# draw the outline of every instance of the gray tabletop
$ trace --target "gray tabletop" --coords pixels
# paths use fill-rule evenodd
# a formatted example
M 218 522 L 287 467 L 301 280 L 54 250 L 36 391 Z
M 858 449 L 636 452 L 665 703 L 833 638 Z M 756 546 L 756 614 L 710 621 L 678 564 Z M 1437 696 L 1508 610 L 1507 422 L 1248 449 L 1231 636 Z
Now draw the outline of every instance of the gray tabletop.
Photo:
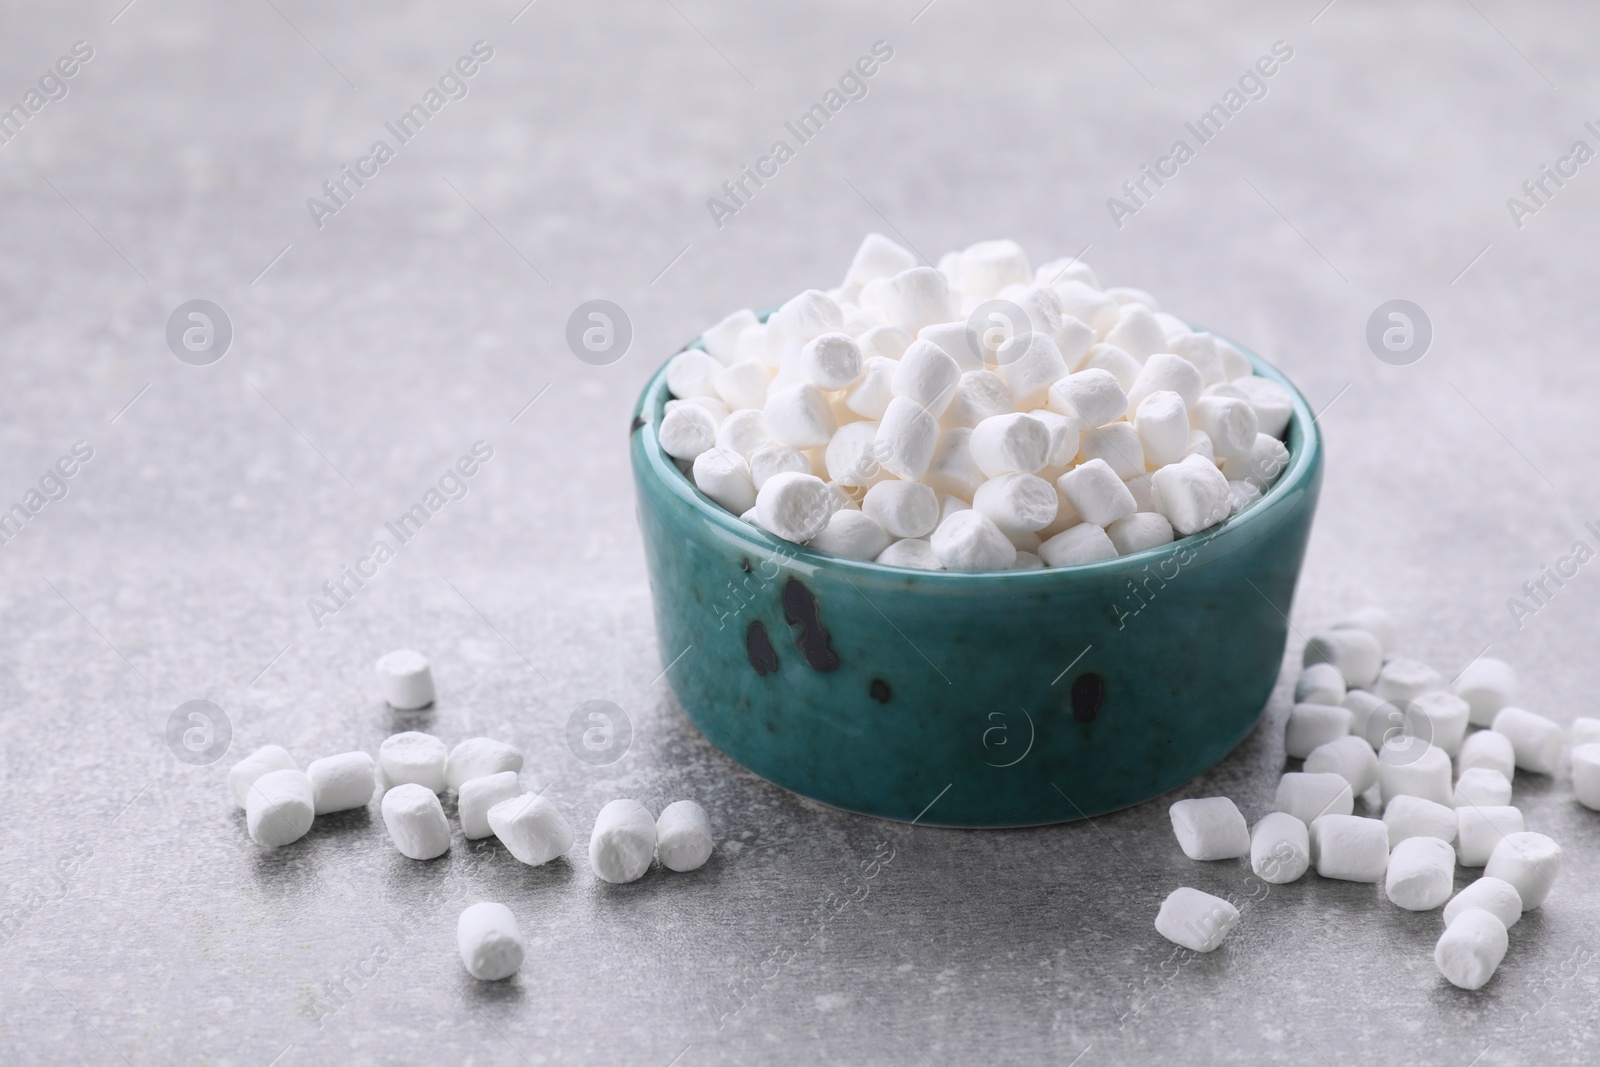
M 1430 960 L 1440 916 L 1400 911 L 1376 887 L 1308 878 L 1252 900 L 1222 951 L 1186 962 L 1151 927 L 1157 904 L 1176 885 L 1244 893 L 1246 866 L 1189 863 L 1174 845 L 1163 800 L 1083 823 L 1024 831 L 968 832 L 884 823 L 823 808 L 762 782 L 708 746 L 672 703 L 657 651 L 626 453 L 629 406 L 661 359 L 725 311 L 836 283 L 862 234 L 879 229 L 930 256 L 990 236 L 1017 236 L 1037 260 L 1082 252 L 1105 280 L 1152 289 L 1169 309 L 1242 340 L 1286 369 L 1321 413 L 1329 464 L 1288 650 L 1325 619 L 1373 601 L 1396 613 L 1406 649 L 1451 673 L 1487 647 L 1522 670 L 1527 705 L 1564 722 L 1595 709 L 1594 579 L 1584 571 L 1530 603 L 1522 586 L 1600 534 L 1593 481 L 1600 171 L 1573 143 L 1597 149 L 1593 7 L 1495 2 L 1224 4 L 1158 12 L 1107 3 L 716 6 L 697 0 L 587 6 L 505 0 L 331 8 L 298 0 L 103 0 L 0 11 L 0 163 L 0 506 L 24 508 L 0 549 L 0 906 L 0 1060 L 146 1064 L 487 1063 L 1430 1063 L 1592 1063 L 1600 1033 L 1600 817 L 1575 805 L 1565 779 L 1517 775 L 1516 802 L 1568 851 L 1549 904 L 1517 925 L 1500 974 L 1476 995 L 1446 986 Z M 409 729 L 514 740 L 585 839 L 605 800 L 697 798 L 714 817 L 720 848 L 703 870 L 610 887 L 593 877 L 584 852 L 537 870 L 459 838 L 447 859 L 418 865 L 393 851 L 373 810 L 320 819 L 304 841 L 271 853 L 252 845 L 226 794 L 226 768 L 255 745 L 283 743 L 303 762 Z M 1269 809 L 1293 674 L 1289 666 L 1255 733 L 1219 766 L 1174 796 L 1232 795 L 1252 820 Z M 707 206 L 880 40 L 894 53 L 824 128 L 730 214 Z M 308 605 L 480 440 L 493 456 L 372 579 L 320 612 Z M 456 913 L 480 897 L 511 904 L 530 938 L 521 975 L 492 987 L 467 979 L 454 950 Z M 438 705 L 402 716 L 380 702 L 371 663 L 393 647 L 421 648 L 436 664 Z M 568 349 L 567 318 L 591 298 L 622 305 L 634 336 L 620 360 L 590 366 Z M 633 738 L 623 758 L 594 767 L 568 746 L 572 709 L 597 698 L 623 708 Z M 224 709 L 230 750 L 212 763 L 183 762 L 167 734 L 175 708 L 198 699 Z M 1424 309 L 1432 343 L 1378 359 L 1366 338 L 1373 310 L 1395 298 Z M 1222 102 L 1228 119 L 1201 142 L 1187 127 Z M 1291 54 L 1260 80 L 1246 76 L 1275 45 Z M 214 302 L 211 334 L 184 309 L 194 299 Z M 1127 194 L 1148 163 L 1169 178 Z M 1182 138 L 1193 158 L 1162 164 Z

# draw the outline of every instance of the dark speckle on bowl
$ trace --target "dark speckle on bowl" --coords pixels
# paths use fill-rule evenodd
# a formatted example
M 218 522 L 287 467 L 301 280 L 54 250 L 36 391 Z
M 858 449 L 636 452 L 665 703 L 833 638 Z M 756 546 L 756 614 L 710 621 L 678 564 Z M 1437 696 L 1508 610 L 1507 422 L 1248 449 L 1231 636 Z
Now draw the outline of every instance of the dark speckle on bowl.
M 630 431 L 630 435 L 636 432 L 646 424 L 642 416 L 636 414 L 631 422 Z
M 821 624 L 818 603 L 812 591 L 796 578 L 790 577 L 783 587 L 782 598 L 786 619 L 792 627 L 798 627 L 795 637 L 795 643 L 807 664 L 819 672 L 828 672 L 838 668 L 839 659 L 831 648 L 828 634 Z
M 1074 720 L 1084 723 L 1092 722 L 1096 719 L 1104 695 L 1105 683 L 1101 675 L 1093 672 L 1087 672 L 1075 678 L 1071 690 L 1071 700 Z
M 887 704 L 892 696 L 891 689 L 887 682 L 880 678 L 874 678 L 869 685 L 869 694 L 871 698 L 882 704 Z
M 747 654 L 752 665 L 758 675 L 763 676 L 778 671 L 779 661 L 763 622 L 757 620 L 752 622 L 747 631 Z

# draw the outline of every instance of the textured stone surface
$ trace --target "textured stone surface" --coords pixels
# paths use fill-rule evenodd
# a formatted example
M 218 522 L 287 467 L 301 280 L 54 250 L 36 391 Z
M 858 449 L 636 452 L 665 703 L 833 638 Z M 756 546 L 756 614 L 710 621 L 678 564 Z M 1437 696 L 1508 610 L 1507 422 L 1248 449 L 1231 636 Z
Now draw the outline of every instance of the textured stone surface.
M 1594 578 L 1582 572 L 1517 629 L 1505 602 L 1600 518 L 1592 474 L 1599 178 L 1588 165 L 1518 230 L 1504 203 L 1594 119 L 1593 8 L 1493 3 L 1224 5 L 1217 14 L 1116 5 L 729 5 L 385 4 L 114 2 L 10 9 L 0 24 L 0 101 L 12 102 L 78 38 L 96 55 L 0 152 L 0 503 L 10 506 L 79 439 L 95 457 L 0 553 L 0 924 L 0 1060 L 139 1064 L 924 1062 L 1551 1063 L 1592 1060 L 1600 995 L 1600 827 L 1561 781 L 1518 775 L 1515 801 L 1568 851 L 1549 903 L 1518 924 L 1500 974 L 1477 995 L 1448 988 L 1430 961 L 1440 917 L 1389 907 L 1376 887 L 1308 878 L 1253 900 L 1222 950 L 1184 962 L 1151 926 L 1171 887 L 1261 895 L 1243 863 L 1192 864 L 1176 849 L 1162 801 L 1078 826 L 979 834 L 882 824 L 811 805 L 752 778 L 710 749 L 670 704 L 654 642 L 624 448 L 629 405 L 653 366 L 724 311 L 834 282 L 863 232 L 880 228 L 930 254 L 988 236 L 1018 235 L 1037 260 L 1070 253 L 1275 359 L 1327 413 L 1328 479 L 1294 616 L 1297 633 L 1372 599 L 1398 614 L 1406 649 L 1452 674 L 1487 645 L 1522 669 L 1528 706 L 1563 720 L 1592 711 Z M 303 843 L 268 854 L 252 846 L 226 794 L 227 765 L 259 743 L 283 743 L 304 763 L 407 728 L 514 740 L 579 830 L 572 861 L 525 869 L 491 841 L 418 865 L 392 851 L 375 809 L 319 819 Z M 703 870 L 610 887 L 590 875 L 583 846 L 598 807 L 617 796 L 704 803 L 721 845 Z M 721 230 L 704 203 L 881 37 L 896 57 Z M 480 438 L 495 457 L 345 608 L 315 627 L 305 602 Z M 320 231 L 304 204 L 480 38 L 493 60 Z M 1104 203 L 1281 38 L 1295 57 L 1120 230 Z M 1256 734 L 1181 796 L 1230 795 L 1255 820 L 1272 800 L 1293 674 L 1287 673 Z M 481 897 L 510 904 L 530 942 L 520 977 L 492 987 L 467 980 L 453 946 L 458 909 Z M 1415 366 L 1382 365 L 1362 339 L 1370 311 L 1397 296 L 1427 308 L 1436 340 Z M 626 307 L 636 339 L 620 363 L 592 368 L 566 351 L 568 313 L 595 296 Z M 220 363 L 188 367 L 165 349 L 168 313 L 196 297 L 225 307 L 236 337 Z M 433 710 L 396 716 L 379 703 L 370 664 L 402 645 L 432 656 L 441 698 Z M 179 762 L 163 738 L 173 708 L 200 698 L 226 709 L 233 750 L 206 767 Z M 593 698 L 619 703 L 634 731 L 626 757 L 596 768 L 568 750 L 568 715 Z

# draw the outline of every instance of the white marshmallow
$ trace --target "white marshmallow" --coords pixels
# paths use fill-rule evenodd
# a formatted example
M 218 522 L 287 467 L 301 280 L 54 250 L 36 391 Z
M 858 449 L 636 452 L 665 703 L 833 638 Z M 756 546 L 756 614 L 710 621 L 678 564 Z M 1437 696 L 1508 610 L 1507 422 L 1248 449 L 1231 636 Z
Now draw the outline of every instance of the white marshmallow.
M 1189 444 L 1187 455 L 1199 455 L 1214 463 L 1216 459 L 1211 439 L 1202 431 L 1192 429 L 1190 433 Z
M 1081 427 L 1090 429 L 1121 419 L 1128 410 L 1128 398 L 1121 385 L 1109 370 L 1092 368 L 1062 377 L 1049 386 L 1046 406 L 1052 411 L 1073 417 Z
M 1558 764 L 1563 741 L 1563 732 L 1558 723 L 1516 706 L 1506 706 L 1495 714 L 1492 729 L 1512 742 L 1517 768 L 1541 774 L 1553 774 Z
M 1444 689 L 1445 681 L 1438 671 L 1422 661 L 1405 657 L 1394 657 L 1385 661 L 1372 688 L 1376 695 L 1403 708 L 1411 701 L 1425 693 Z M 1348 633 L 1358 631 L 1342 631 Z
M 1047 566 L 1058 567 L 1090 563 L 1114 558 L 1118 555 L 1116 547 L 1102 527 L 1088 522 L 1082 522 L 1052 536 L 1041 544 L 1038 554 Z
M 1146 360 L 1158 353 L 1164 353 L 1166 346 L 1165 332 L 1155 318 L 1152 309 L 1137 303 L 1127 303 L 1121 309 L 1116 324 L 1106 333 L 1105 342 L 1121 348 L 1137 359 Z
M 754 359 L 759 360 L 770 367 L 772 366 L 768 354 L 767 336 L 768 328 L 766 323 L 759 323 L 747 327 L 738 334 L 737 360 L 741 361 Z
M 538 866 L 567 853 L 576 839 L 572 826 L 552 802 L 542 795 L 526 793 L 500 802 L 489 809 L 487 819 L 493 833 L 516 859 L 527 865 Z
M 1525 910 L 1537 909 L 1545 901 L 1560 870 L 1562 849 L 1554 840 L 1541 833 L 1519 831 L 1508 834 L 1494 849 L 1484 869 L 1485 877 L 1498 878 L 1512 885 L 1517 891 Z
M 674 397 L 685 399 L 698 396 L 717 396 L 714 384 L 715 375 L 724 368 L 724 364 L 706 352 L 698 349 L 689 349 L 674 356 L 667 364 L 667 383 L 669 391 Z
M 917 266 L 903 271 L 888 280 L 874 295 L 873 301 L 889 323 L 915 336 L 923 326 L 954 320 L 958 315 L 948 279 L 935 268 Z M 868 294 L 876 285 L 869 285 L 862 291 L 862 305 L 868 305 Z
M 1092 346 L 1081 363 L 1074 369 L 1078 372 L 1094 369 L 1103 370 L 1113 375 L 1124 393 L 1133 387 L 1143 366 L 1138 361 L 1114 345 L 1098 344 Z
M 670 803 L 662 812 L 656 823 L 656 849 L 663 866 L 675 872 L 685 872 L 698 869 L 708 860 L 713 850 L 712 826 L 708 815 L 699 804 L 687 799 Z
M 919 480 L 927 473 L 940 433 L 937 417 L 916 400 L 898 394 L 890 403 L 880 423 L 874 441 L 874 453 L 882 467 L 898 477 L 910 480 Z
M 982 472 L 990 478 L 1014 472 L 1032 474 L 1043 468 L 1049 456 L 1050 433 L 1043 423 L 1026 414 L 1012 413 L 991 416 L 973 427 L 968 446 L 974 461 Z
M 1512 783 L 1500 771 L 1482 767 L 1464 770 L 1456 782 L 1452 803 L 1457 808 L 1469 806 L 1488 807 L 1501 807 L 1510 805 L 1512 794 Z
M 788 446 L 782 445 L 769 445 L 756 451 L 748 460 L 751 480 L 757 492 L 776 474 L 787 472 L 812 474 L 812 465 L 804 454 Z
M 833 492 L 826 483 L 813 475 L 796 472 L 782 472 L 769 477 L 758 492 L 755 508 L 757 520 L 762 529 L 787 540 L 803 543 L 809 541 L 825 528 L 834 511 Z
M 315 810 L 314 793 L 310 778 L 306 773 L 292 769 L 268 770 L 249 785 L 245 806 L 247 829 L 252 840 L 266 848 L 278 848 L 298 840 L 308 832 L 313 822 Z
M 1211 438 L 1215 455 L 1224 459 L 1253 457 L 1258 431 L 1258 420 L 1255 411 L 1246 401 L 1216 396 L 1200 396 L 1190 409 L 1191 422 Z
M 718 398 L 713 396 L 696 396 L 685 399 L 669 401 L 668 404 L 680 404 L 700 408 L 710 414 L 714 424 L 719 424 L 730 412 L 729 407 Z
M 972 457 L 970 449 L 971 430 L 965 427 L 945 431 L 940 437 L 922 479 L 937 492 L 961 499 L 964 503 L 969 501 L 986 479 Z
M 861 373 L 863 358 L 859 346 L 850 335 L 840 332 L 830 332 L 821 334 L 805 343 L 800 350 L 798 358 L 798 371 L 805 380 L 826 391 L 842 390 L 855 382 Z
M 1353 810 L 1354 801 L 1350 783 L 1340 774 L 1328 773 L 1290 772 L 1282 775 L 1276 789 L 1273 810 L 1291 815 L 1309 826 L 1318 818 L 1326 814 L 1350 815 Z
M 1028 284 L 1034 278 L 1026 254 L 1016 242 L 1005 239 L 977 242 L 960 252 L 958 271 L 959 285 L 963 295 L 982 299 L 992 297 L 1008 284 Z
M 1045 334 L 1029 332 L 1012 338 L 1003 343 L 996 352 L 999 373 L 1008 386 L 1017 405 L 1023 409 L 1045 405 L 1054 383 L 1068 376 L 1068 365 L 1054 340 Z
M 1051 286 L 1061 301 L 1064 313 L 1078 319 L 1097 331 L 1097 335 L 1103 336 L 1115 326 L 1120 313 L 1119 304 L 1099 290 L 1097 285 L 1080 277 L 1073 277 L 1070 271 L 1059 281 Z
M 941 570 L 945 568 L 928 540 L 920 538 L 907 538 L 891 544 L 880 554 L 874 562 L 884 565 L 926 570 Z
M 1383 667 L 1383 650 L 1377 639 L 1365 631 L 1349 629 L 1327 630 L 1313 636 L 1305 646 L 1302 659 L 1304 667 L 1319 663 L 1331 663 L 1339 672 L 1349 688 L 1370 689 Z
M 1342 704 L 1347 694 L 1347 687 L 1343 676 L 1333 664 L 1325 662 L 1320 662 L 1305 666 L 1295 686 L 1295 702 L 1330 704 Z
M 867 487 L 889 477 L 879 461 L 875 446 L 877 432 L 881 424 L 871 421 L 858 421 L 841 426 L 823 451 L 824 465 L 831 480 L 839 485 L 850 487 Z
M 895 538 L 924 538 L 936 528 L 939 518 L 939 505 L 937 493 L 929 486 L 914 482 L 888 480 L 873 485 L 867 492 L 861 504 L 862 511 Z
M 986 351 L 983 344 L 984 333 L 970 326 L 967 320 L 927 325 L 918 332 L 915 340 L 931 343 L 949 354 L 963 373 L 982 371 L 992 351 Z M 1007 389 L 1005 394 L 1008 400 L 1010 395 Z
M 1080 462 L 1103 460 L 1121 480 L 1126 481 L 1146 473 L 1145 456 L 1136 429 L 1129 422 L 1115 422 L 1110 424 L 1084 431 L 1080 441 Z
M 1168 520 L 1178 534 L 1185 536 L 1197 533 L 1225 520 L 1230 514 L 1228 482 L 1213 463 L 1200 456 L 1190 455 L 1178 463 L 1167 465 L 1152 473 L 1152 482 L 1157 508 Z
M 1567 731 L 1571 745 L 1575 747 L 1587 744 L 1600 743 L 1600 719 L 1580 716 L 1572 720 Z
M 738 361 L 718 371 L 712 381 L 718 395 L 732 411 L 755 409 L 759 410 L 764 406 L 771 377 L 770 371 L 762 361 L 753 359 Z
M 1226 796 L 1182 800 L 1170 805 L 1169 815 L 1177 841 L 1186 856 L 1193 860 L 1218 860 L 1238 858 L 1249 853 L 1251 846 L 1249 830 L 1244 818 L 1232 800 Z
M 1058 476 L 1074 462 L 1080 448 L 1081 428 L 1076 419 L 1041 407 L 1030 412 L 1030 416 L 1045 426 L 1049 441 L 1045 466 L 1046 471 L 1054 470 L 1054 476 Z
M 1420 797 L 1399 794 L 1384 810 L 1383 821 L 1387 829 L 1391 849 L 1407 839 L 1422 837 L 1452 842 L 1457 838 L 1459 822 L 1455 809 Z
M 503 904 L 492 902 L 479 902 L 464 909 L 458 919 L 457 944 L 464 967 L 474 978 L 485 981 L 498 981 L 509 977 L 517 971 L 523 963 L 525 952 L 522 936 L 512 912 Z
M 450 849 L 450 831 L 438 797 L 434 791 L 422 784 L 408 783 L 395 786 L 386 792 L 381 803 L 381 811 L 387 831 L 397 850 L 408 858 L 416 860 L 432 860 Z
M 714 446 L 718 421 L 706 407 L 687 401 L 676 400 L 667 402 L 662 418 L 657 428 L 657 438 L 664 452 L 676 459 L 692 460 L 702 452 Z
M 1365 740 L 1376 753 L 1388 739 L 1404 732 L 1404 716 L 1398 709 L 1367 691 L 1352 687 L 1347 692 L 1343 703 L 1352 713 L 1351 734 Z
M 858 343 L 862 350 L 863 358 L 869 363 L 874 358 L 886 358 L 892 362 L 897 361 L 916 338 L 905 330 L 891 325 L 879 325 L 869 329 L 858 337 Z
M 1374 819 L 1362 818 L 1347 814 L 1325 814 L 1310 823 L 1309 834 L 1312 858 L 1319 875 L 1325 878 L 1374 883 L 1383 878 L 1389 862 L 1388 835 L 1384 824 Z
M 1305 758 L 1304 769 L 1305 773 L 1335 773 L 1346 779 L 1353 794 L 1359 796 L 1376 784 L 1378 779 L 1378 764 L 1376 754 L 1362 737 L 1346 736 L 1319 745 Z
M 978 487 L 973 499 L 973 508 L 990 518 L 1003 534 L 1010 536 L 1034 532 L 1048 526 L 1055 518 L 1058 506 L 1057 490 L 1049 483 L 1031 473 L 1011 473 L 992 478 Z
M 1513 778 L 1515 765 L 1514 748 L 1509 738 L 1491 730 L 1472 733 L 1464 740 L 1456 767 L 1461 773 L 1474 768 L 1485 768 L 1497 771 L 1509 780 Z
M 1235 346 L 1221 337 L 1212 334 L 1214 347 L 1223 366 L 1225 377 L 1231 382 L 1254 375 L 1254 368 L 1249 358 Z
M 380 657 L 375 666 L 381 692 L 387 704 L 398 710 L 414 710 L 432 704 L 436 694 L 428 659 L 413 650 L 397 650 Z
M 1202 332 L 1169 333 L 1167 340 L 1167 350 L 1188 360 L 1201 372 L 1202 380 L 1207 386 L 1228 380 L 1228 375 L 1221 356 L 1217 352 L 1213 335 Z
M 518 772 L 508 770 L 481 777 L 471 778 L 461 784 L 458 794 L 458 810 L 464 837 L 470 841 L 491 837 L 494 832 L 488 821 L 488 812 L 498 804 L 522 795 Z
M 808 341 L 824 333 L 841 330 L 844 317 L 839 304 L 825 293 L 815 289 L 809 289 L 788 300 L 772 314 L 769 325 L 787 338 L 802 342 Z
M 1057 328 L 1049 332 L 1069 371 L 1077 369 L 1083 362 L 1090 350 L 1096 346 L 1098 335 L 1094 328 L 1076 317 L 1065 313 L 1063 307 L 1063 315 Z
M 1443 750 L 1408 734 L 1389 738 L 1379 751 L 1379 783 L 1382 800 L 1387 805 L 1392 798 L 1401 795 L 1418 796 L 1449 807 L 1453 795 L 1451 760 Z
M 1305 759 L 1318 747 L 1348 736 L 1352 713 L 1341 705 L 1299 703 L 1293 706 L 1287 721 L 1285 742 L 1287 755 L 1293 758 Z
M 1016 558 L 1010 570 L 1026 570 L 1043 569 L 1045 565 L 1041 557 L 1030 551 L 1019 549 Z
M 1600 743 L 1588 743 L 1575 746 L 1571 754 L 1571 769 L 1574 794 L 1579 803 L 1592 810 L 1600 811 Z
M 287 750 L 278 745 L 266 745 L 257 749 L 230 769 L 228 779 L 231 794 L 238 808 L 246 808 L 250 788 L 262 775 L 275 771 L 297 769 L 297 764 Z
M 1138 477 L 1126 480 L 1125 484 L 1135 501 L 1137 512 L 1159 514 L 1155 504 L 1152 474 L 1147 473 Z
M 619 799 L 607 803 L 597 815 L 590 839 L 589 852 L 591 866 L 598 877 L 610 883 L 626 883 L 636 881 L 647 871 L 654 857 L 657 843 L 656 821 L 642 805 L 632 799 Z
M 730 449 L 714 448 L 701 453 L 693 462 L 692 478 L 697 488 L 716 504 L 737 515 L 742 514 L 755 505 L 757 492 L 748 461 L 737 452 Z
M 778 443 L 801 449 L 826 446 L 837 427 L 837 420 L 827 397 L 816 385 L 804 382 L 770 392 L 763 409 L 768 431 L 772 439 Z
M 1454 986 L 1469 991 L 1479 989 L 1492 978 L 1507 950 L 1508 938 L 1505 926 L 1496 916 L 1487 911 L 1474 909 L 1461 913 L 1454 922 L 1448 925 L 1436 946 L 1434 957 L 1438 971 Z
M 1191 421 L 1197 429 L 1201 429 L 1195 417 L 1196 406 L 1203 392 L 1203 384 L 1199 370 L 1185 358 L 1169 353 L 1159 352 L 1147 358 L 1133 386 L 1128 392 L 1129 405 L 1126 410 L 1129 415 L 1135 414 L 1139 403 L 1152 393 L 1159 391 L 1173 391 L 1179 395 L 1190 412 Z
M 1497 807 L 1465 807 L 1456 809 L 1458 863 L 1464 867 L 1483 867 L 1490 859 L 1496 847 L 1510 835 L 1522 832 L 1525 827 L 1523 813 L 1514 806 Z
M 366 752 L 356 751 L 318 759 L 309 764 L 306 772 L 312 786 L 315 815 L 321 815 L 364 807 L 369 803 L 376 788 L 376 769 L 372 757 Z
M 1099 283 L 1092 269 L 1075 257 L 1052 260 L 1040 265 L 1035 272 L 1035 279 L 1036 284 L 1058 288 L 1066 284 L 1076 284 L 1098 295 Z M 1115 302 L 1105 298 L 1115 308 Z
M 810 547 L 839 557 L 863 561 L 873 561 L 891 542 L 890 535 L 872 518 L 862 511 L 845 508 L 834 513 L 823 530 L 809 540 Z
M 1465 887 L 1444 908 L 1442 917 L 1447 928 L 1463 912 L 1471 910 L 1482 910 L 1495 915 L 1508 929 L 1520 919 L 1523 910 L 1520 895 L 1514 886 L 1499 878 L 1480 877 Z
M 1171 543 L 1174 539 L 1173 529 L 1164 517 L 1157 513 L 1149 512 L 1137 512 L 1114 521 L 1104 529 L 1120 556 Z
M 863 286 L 867 283 L 882 278 L 890 278 L 917 265 L 916 256 L 899 244 L 878 233 L 869 233 L 862 241 L 853 257 L 844 279 L 845 286 Z
M 1147 465 L 1157 468 L 1181 461 L 1187 452 L 1190 430 L 1189 413 L 1180 395 L 1170 390 L 1159 390 L 1148 395 L 1140 401 L 1134 415 L 1134 423 Z
M 1374 607 L 1366 607 L 1343 617 L 1332 624 L 1329 629 L 1357 629 L 1366 631 L 1378 640 L 1380 647 L 1385 654 L 1395 647 L 1398 636 L 1398 625 L 1392 616 L 1382 608 Z
M 447 787 L 445 775 L 448 753 L 444 743 L 435 736 L 415 731 L 405 731 L 386 738 L 379 747 L 378 763 L 383 775 L 383 783 L 386 790 L 405 784 L 419 784 L 436 793 L 443 793 Z
M 1293 414 L 1293 402 L 1289 393 L 1276 383 L 1266 378 L 1252 375 L 1247 375 L 1230 380 L 1226 385 L 1212 387 L 1220 395 L 1229 395 L 1223 390 L 1235 390 L 1252 405 L 1257 414 L 1259 431 L 1273 438 L 1281 438 Z
M 1180 887 L 1167 896 L 1160 907 L 1155 923 L 1156 930 L 1168 940 L 1193 951 L 1207 953 L 1216 949 L 1238 921 L 1240 913 L 1234 905 L 1220 898 L 1189 887 Z
M 1083 463 L 1061 475 L 1056 484 L 1061 494 L 1084 521 L 1103 527 L 1125 516 L 1136 513 L 1137 506 L 1129 489 L 1104 460 L 1095 459 Z
M 735 410 L 718 426 L 715 449 L 730 451 L 747 460 L 755 451 L 773 444 L 766 423 L 764 412 L 758 407 Z
M 961 375 L 951 403 L 941 418 L 941 426 L 946 429 L 960 427 L 976 427 L 986 419 L 1011 413 L 1016 410 L 1009 387 L 997 374 L 987 370 L 968 370 Z
M 1130 286 L 1112 286 L 1105 289 L 1106 294 L 1116 300 L 1119 305 L 1125 306 L 1131 304 L 1140 305 L 1153 316 L 1159 313 L 1160 309 L 1153 295 L 1146 290 Z
M 1255 486 L 1247 482 L 1235 481 L 1228 481 L 1230 515 L 1235 515 L 1244 510 L 1259 500 L 1262 495 L 1261 491 Z
M 1219 461 L 1219 466 L 1230 481 L 1243 481 L 1264 492 L 1288 466 L 1290 456 L 1287 448 L 1281 441 L 1258 432 L 1253 444 L 1246 454 L 1225 457 Z
M 1447 842 L 1433 837 L 1412 837 L 1401 842 L 1392 849 L 1385 877 L 1385 894 L 1391 902 L 1406 910 L 1423 911 L 1440 907 L 1448 901 L 1452 893 L 1455 862 L 1455 852 Z
M 881 418 L 893 397 L 892 383 L 894 374 L 898 366 L 897 360 L 879 356 L 871 356 L 865 360 L 861 375 L 845 394 L 844 404 L 852 412 L 866 419 L 877 420 Z
M 1271 884 L 1285 884 L 1299 879 L 1309 867 L 1310 861 L 1309 837 L 1307 827 L 1297 818 L 1285 812 L 1273 812 L 1263 817 L 1252 830 L 1250 851 L 1251 867 L 1256 875 Z
M 449 788 L 458 792 L 466 781 L 507 771 L 520 772 L 524 761 L 521 750 L 509 744 L 484 737 L 476 737 L 461 741 L 449 752 L 445 770 L 446 783 Z
M 702 340 L 708 353 L 725 366 L 732 366 L 740 360 L 739 340 L 744 331 L 758 325 L 758 318 L 750 308 L 736 310 L 703 332 Z
M 1440 690 L 1425 693 L 1411 700 L 1405 707 L 1406 730 L 1414 736 L 1429 741 L 1453 758 L 1458 755 L 1465 736 L 1468 723 L 1469 707 L 1466 701 L 1451 693 Z
M 991 519 L 974 509 L 955 512 L 943 520 L 930 538 L 931 548 L 947 570 L 972 572 L 1009 569 L 1015 561 L 1017 549 Z

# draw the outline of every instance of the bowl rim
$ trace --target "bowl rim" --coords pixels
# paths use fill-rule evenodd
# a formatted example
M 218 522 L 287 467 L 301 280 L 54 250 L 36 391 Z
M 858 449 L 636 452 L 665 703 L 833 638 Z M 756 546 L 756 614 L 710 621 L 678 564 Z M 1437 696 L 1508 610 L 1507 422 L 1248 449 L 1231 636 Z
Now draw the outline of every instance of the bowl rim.
M 933 571 L 861 561 L 826 553 L 775 536 L 733 514 L 703 494 L 660 446 L 654 430 L 668 397 L 666 380 L 670 355 L 646 382 L 633 412 L 632 448 L 636 476 L 648 471 L 681 503 L 693 509 L 722 532 L 746 544 L 751 552 L 770 555 L 781 553 L 790 565 L 834 570 L 866 578 L 932 583 L 952 590 L 1000 582 L 1044 585 L 1080 576 L 1135 571 L 1184 551 L 1195 552 L 1288 508 L 1295 493 L 1316 476 L 1322 450 L 1320 430 L 1310 404 L 1288 377 L 1258 354 L 1221 333 L 1185 323 L 1228 342 L 1247 357 L 1255 374 L 1283 387 L 1291 397 L 1292 411 L 1284 442 L 1290 453 L 1290 465 L 1260 499 L 1240 513 L 1205 531 L 1158 546 L 1103 560 L 1062 566 L 1000 571 Z M 698 336 L 678 350 L 704 349 L 703 339 Z M 777 307 L 757 313 L 763 323 Z M 1298 449 L 1290 444 L 1297 432 L 1300 440 Z

